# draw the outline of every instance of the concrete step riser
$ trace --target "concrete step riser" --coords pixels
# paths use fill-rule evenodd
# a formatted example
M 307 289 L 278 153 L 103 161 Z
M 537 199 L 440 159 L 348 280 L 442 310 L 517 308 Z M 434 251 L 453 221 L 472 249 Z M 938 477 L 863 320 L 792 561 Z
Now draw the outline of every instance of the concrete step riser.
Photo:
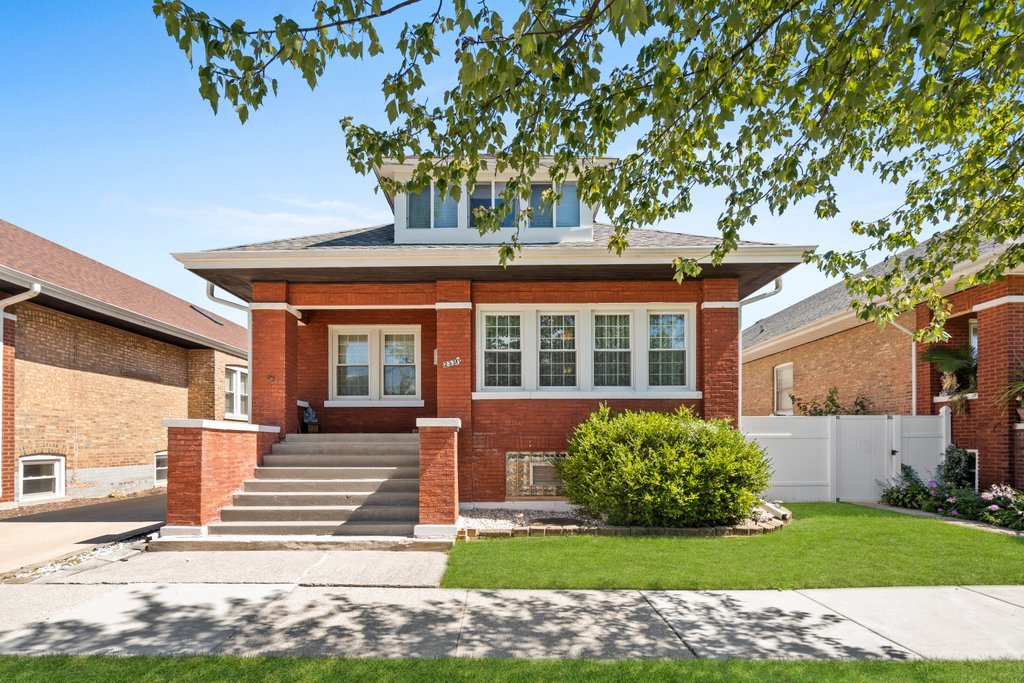
M 418 467 L 419 463 L 418 455 L 275 455 L 266 455 L 263 459 L 263 466 L 268 467 Z
M 411 443 L 418 444 L 419 440 L 418 433 L 353 433 L 349 434 L 333 433 L 303 434 L 288 434 L 285 439 L 285 443 L 322 443 L 326 442 L 335 443 Z
M 415 524 L 418 519 L 418 507 L 396 506 L 392 507 L 362 508 L 354 510 L 339 510 L 330 508 L 304 507 L 281 507 L 273 508 L 237 507 L 221 509 L 221 520 L 227 522 L 313 522 L 317 521 L 338 523 L 359 521 L 374 522 L 398 522 Z
M 419 466 L 413 467 L 264 467 L 256 468 L 255 477 L 262 480 L 277 479 L 287 479 L 291 480 L 300 479 L 312 480 L 355 479 L 361 478 L 374 479 L 419 479 Z
M 275 524 L 259 523 L 214 523 L 209 526 L 209 533 L 213 535 L 304 536 L 411 536 L 416 525 L 411 523 L 380 523 L 347 522 L 339 524 L 329 524 L 309 523 L 299 524 L 279 523 Z
M 399 505 L 418 505 L 418 492 L 403 493 L 343 494 L 333 493 L 245 493 L 235 494 L 233 501 L 235 506 L 339 506 L 360 506 L 373 507 Z
M 271 492 L 278 493 L 300 492 L 313 493 L 361 493 L 365 494 L 398 493 L 418 493 L 420 483 L 415 479 L 395 479 L 379 481 L 371 479 L 361 480 L 293 480 L 259 479 L 245 481 L 243 491 L 247 493 Z
M 299 444 L 279 443 L 272 446 L 272 453 L 276 455 L 405 455 L 419 456 L 419 444 L 389 443 L 378 444 L 346 443 L 303 443 Z

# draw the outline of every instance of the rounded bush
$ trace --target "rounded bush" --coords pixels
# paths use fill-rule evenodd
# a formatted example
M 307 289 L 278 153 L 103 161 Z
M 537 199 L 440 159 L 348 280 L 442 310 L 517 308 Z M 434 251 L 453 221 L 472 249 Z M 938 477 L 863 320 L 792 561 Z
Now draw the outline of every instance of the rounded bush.
M 576 428 L 569 442 L 566 457 L 556 464 L 567 498 L 583 512 L 617 526 L 699 527 L 736 524 L 749 519 L 753 508 L 769 485 L 770 469 L 761 447 L 747 440 L 725 420 L 702 420 L 683 408 L 671 414 L 644 411 L 615 413 L 603 405 Z

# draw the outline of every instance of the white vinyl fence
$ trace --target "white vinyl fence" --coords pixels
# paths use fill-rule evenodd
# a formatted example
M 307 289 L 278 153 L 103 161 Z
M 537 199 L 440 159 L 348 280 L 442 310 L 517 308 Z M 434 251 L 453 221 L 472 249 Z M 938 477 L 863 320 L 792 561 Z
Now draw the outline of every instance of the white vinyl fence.
M 881 495 L 881 482 L 898 474 L 902 463 L 910 465 L 926 480 L 934 473 L 951 438 L 949 408 L 943 408 L 939 416 L 910 416 L 892 415 L 811 417 L 795 416 L 742 417 L 742 429 L 746 435 L 764 447 L 773 467 L 772 485 L 765 497 L 791 502 L 835 501 L 876 501 Z

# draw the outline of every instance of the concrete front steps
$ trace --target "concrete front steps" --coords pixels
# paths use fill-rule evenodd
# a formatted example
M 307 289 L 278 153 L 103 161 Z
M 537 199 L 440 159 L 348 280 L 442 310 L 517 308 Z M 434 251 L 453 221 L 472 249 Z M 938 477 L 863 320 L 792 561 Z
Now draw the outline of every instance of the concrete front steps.
M 419 476 L 419 435 L 409 434 L 293 434 L 274 446 L 254 475 L 233 498 L 233 504 L 221 511 L 221 521 L 208 526 L 209 540 L 223 537 L 254 541 L 260 538 L 291 539 L 322 537 L 410 537 L 418 520 Z

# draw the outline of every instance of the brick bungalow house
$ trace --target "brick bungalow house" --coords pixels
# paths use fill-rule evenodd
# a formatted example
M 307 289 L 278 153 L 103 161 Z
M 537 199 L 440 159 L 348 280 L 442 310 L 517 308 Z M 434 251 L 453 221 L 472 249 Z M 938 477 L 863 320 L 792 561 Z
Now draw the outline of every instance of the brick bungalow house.
M 883 328 L 856 318 L 850 306 L 851 299 L 844 285 L 840 282 L 746 328 L 743 333 L 742 403 L 744 415 L 792 414 L 791 394 L 806 401 L 823 399 L 830 387 L 837 386 L 841 403 L 848 404 L 859 395 L 867 399 L 870 413 L 935 415 L 951 399 L 941 395 L 941 374 L 919 356 L 927 346 L 913 342 L 912 333 L 930 323 L 932 313 L 924 304 Z M 1024 358 L 1024 275 L 1010 274 L 1003 281 L 954 292 L 951 285 L 947 294 L 954 313 L 945 326 L 949 345 L 957 347 L 972 346 L 978 355 L 977 393 L 966 394 L 966 413 L 952 413 L 953 443 L 976 452 L 979 487 L 1004 482 L 1024 487 L 1024 424 L 1020 424 L 1014 408 L 994 399 L 1011 379 L 1017 358 Z M 960 264 L 954 271 L 952 281 L 976 271 L 1002 253 L 1000 244 L 985 244 L 977 260 Z M 921 245 L 897 255 L 901 258 L 924 250 Z M 864 272 L 880 273 L 884 262 Z
M 594 222 L 595 208 L 578 201 L 572 179 L 561 186 L 561 204 L 541 212 L 541 191 L 553 187 L 546 174 L 536 178 L 530 223 L 522 225 L 523 252 L 507 269 L 498 266 L 496 244 L 512 235 L 513 216 L 500 234 L 480 235 L 473 225 L 472 207 L 493 205 L 504 178 L 489 174 L 459 200 L 443 199 L 434 191 L 390 197 L 395 224 L 174 256 L 189 270 L 249 303 L 252 323 L 252 425 L 249 430 L 170 420 L 169 535 L 292 533 L 301 534 L 452 534 L 459 505 L 539 505 L 558 493 L 548 459 L 565 448 L 567 434 L 603 401 L 618 409 L 672 410 L 683 404 L 707 417 L 737 418 L 739 395 L 739 301 L 798 264 L 805 247 L 745 242 L 719 266 L 706 268 L 700 279 L 674 283 L 670 263 L 675 256 L 706 257 L 715 239 L 652 229 L 631 233 L 629 250 L 620 258 L 606 248 L 612 227 Z M 320 434 L 303 434 L 297 404 L 315 409 Z M 381 177 L 409 178 L 410 167 L 391 163 L 376 170 Z
M 167 482 L 166 432 L 160 421 L 167 416 L 247 420 L 247 332 L 243 327 L 9 223 L 0 220 L 0 336 L 3 342 L 0 370 L 0 507 L 152 489 Z

